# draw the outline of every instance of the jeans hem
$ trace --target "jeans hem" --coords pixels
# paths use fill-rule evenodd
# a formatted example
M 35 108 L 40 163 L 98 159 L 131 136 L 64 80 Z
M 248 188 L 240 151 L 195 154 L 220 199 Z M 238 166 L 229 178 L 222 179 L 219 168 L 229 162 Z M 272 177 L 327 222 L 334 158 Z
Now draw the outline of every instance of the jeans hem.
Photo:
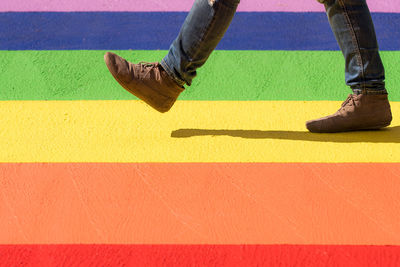
M 167 73 L 179 86 L 183 87 L 183 86 L 185 83 L 186 82 L 182 80 L 177 77 L 176 76 L 171 69 L 165 57 L 160 63 L 160 64 Z
M 385 89 L 352 89 L 353 93 L 356 95 L 361 95 L 359 94 L 368 95 L 375 95 L 388 94 L 387 90 Z

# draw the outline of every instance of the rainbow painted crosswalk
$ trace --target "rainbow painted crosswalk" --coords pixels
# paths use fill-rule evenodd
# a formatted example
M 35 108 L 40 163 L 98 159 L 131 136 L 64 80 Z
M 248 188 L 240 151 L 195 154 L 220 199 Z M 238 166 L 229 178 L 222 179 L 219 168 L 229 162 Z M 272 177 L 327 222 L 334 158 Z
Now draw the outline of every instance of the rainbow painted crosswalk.
M 304 121 L 334 112 L 350 92 L 344 84 L 344 61 L 329 26 L 321 4 L 314 0 L 242 1 L 228 32 L 190 87 L 185 90 L 171 111 L 161 115 L 122 89 L 112 78 L 103 61 L 104 52 L 111 50 L 132 61 L 157 61 L 164 57 L 193 2 L 181 0 L 164 1 L 112 0 L 3 0 L 0 7 L 0 266 L 154 266 L 259 266 L 400 266 L 400 71 L 398 64 L 400 57 L 400 1 L 369 0 L 384 64 L 394 120 L 387 130 L 324 135 L 306 132 Z

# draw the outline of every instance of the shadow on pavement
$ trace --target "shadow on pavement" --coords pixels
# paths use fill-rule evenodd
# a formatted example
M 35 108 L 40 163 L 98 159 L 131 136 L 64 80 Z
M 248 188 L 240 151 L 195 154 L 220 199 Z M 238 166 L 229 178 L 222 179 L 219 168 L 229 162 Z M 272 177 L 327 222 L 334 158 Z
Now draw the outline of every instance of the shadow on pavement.
M 390 127 L 379 130 L 367 131 L 359 131 L 343 133 L 335 133 L 325 134 L 311 133 L 307 131 L 273 131 L 249 130 L 207 129 L 179 129 L 171 132 L 171 137 L 176 138 L 186 138 L 198 136 L 225 136 L 238 137 L 248 139 L 270 139 L 293 140 L 327 142 L 352 143 L 360 142 L 379 143 L 400 143 L 400 126 L 393 126 L 395 127 Z

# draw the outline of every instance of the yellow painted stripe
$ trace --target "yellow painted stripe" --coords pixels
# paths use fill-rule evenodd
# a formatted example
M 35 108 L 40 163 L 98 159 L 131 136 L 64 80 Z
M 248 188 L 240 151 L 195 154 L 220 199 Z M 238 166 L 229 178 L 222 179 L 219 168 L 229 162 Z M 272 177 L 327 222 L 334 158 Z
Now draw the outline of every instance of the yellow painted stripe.
M 400 162 L 400 122 L 397 118 L 400 113 L 400 102 L 391 103 L 394 119 L 390 130 L 333 134 L 313 134 L 306 131 L 304 124 L 306 120 L 311 119 L 334 112 L 341 102 L 322 101 L 318 102 L 287 101 L 255 102 L 213 101 L 178 101 L 171 111 L 165 114 L 160 114 L 138 101 L 2 101 L 0 105 L 1 126 L 0 131 L 0 162 Z

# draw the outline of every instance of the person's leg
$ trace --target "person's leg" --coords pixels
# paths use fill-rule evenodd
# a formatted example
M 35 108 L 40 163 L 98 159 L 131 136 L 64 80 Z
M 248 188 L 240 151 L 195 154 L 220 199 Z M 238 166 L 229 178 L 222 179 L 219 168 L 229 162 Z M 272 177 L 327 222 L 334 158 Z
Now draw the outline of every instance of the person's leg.
M 118 56 L 112 53 L 106 53 L 105 60 L 107 67 L 116 80 L 127 90 L 160 112 L 165 112 L 170 109 L 183 89 L 184 84 L 190 85 L 193 79 L 196 75 L 196 69 L 203 65 L 224 35 L 235 13 L 240 0 L 196 0 L 183 25 L 178 36 L 171 46 L 168 53 L 160 63 L 145 63 L 133 64 Z
M 384 78 L 385 78 L 383 65 L 379 53 L 374 27 L 368 7 L 365 0 L 325 0 L 325 6 L 330 25 L 340 47 L 345 59 L 345 79 L 347 84 L 356 92 L 367 90 L 368 91 L 385 90 Z
M 339 111 L 333 115 L 316 120 L 307 122 L 307 128 L 313 132 L 330 132 L 347 131 L 372 128 L 381 128 L 389 125 L 391 121 L 391 113 L 384 81 L 384 68 L 379 55 L 378 47 L 374 27 L 368 7 L 365 0 L 317 0 L 325 5 L 326 10 L 330 25 L 340 47 L 345 59 L 345 78 L 346 84 L 350 86 L 354 93 L 343 104 Z
M 225 33 L 235 13 L 240 0 L 196 0 L 182 27 L 178 36 L 172 44 L 168 53 L 161 63 L 165 70 L 171 75 L 181 84 L 191 84 L 192 80 L 196 75 L 196 69 L 202 66 L 206 61 L 211 53 L 220 41 Z

